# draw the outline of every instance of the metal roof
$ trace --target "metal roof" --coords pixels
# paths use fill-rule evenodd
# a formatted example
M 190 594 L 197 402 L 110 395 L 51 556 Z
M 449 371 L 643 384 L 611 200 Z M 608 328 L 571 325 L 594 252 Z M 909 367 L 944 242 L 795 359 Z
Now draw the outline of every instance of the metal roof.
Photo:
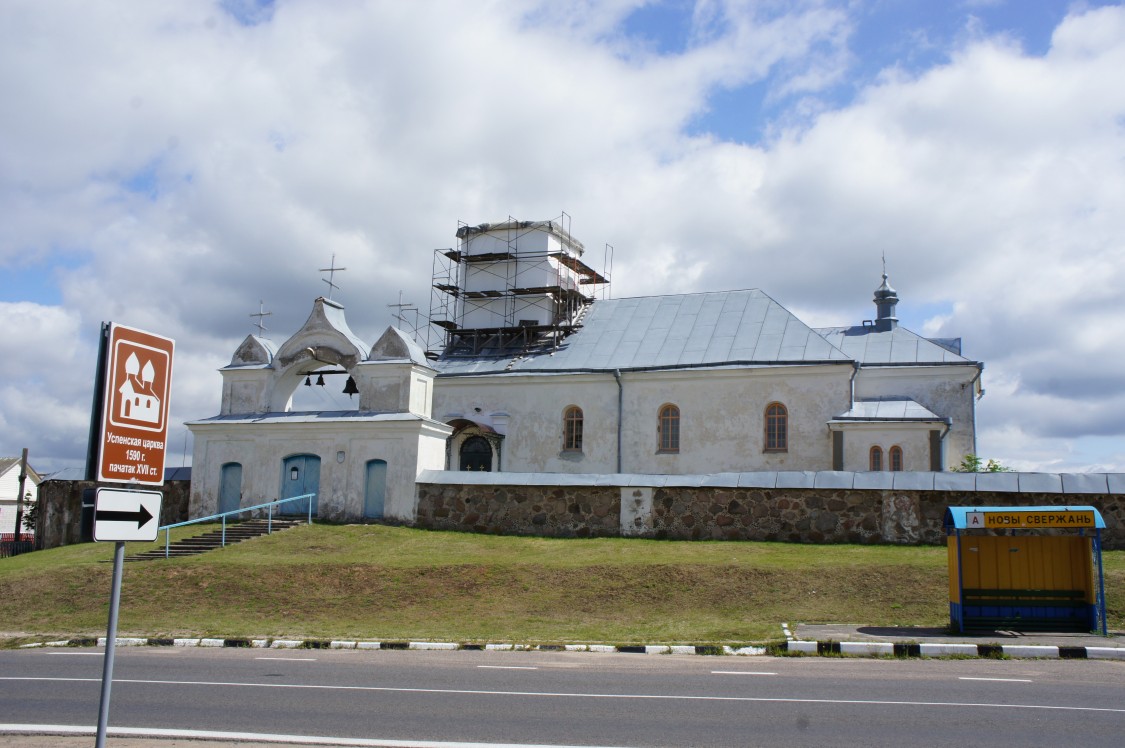
M 970 364 L 974 362 L 905 328 L 899 327 L 886 331 L 877 331 L 874 327 L 864 326 L 816 328 L 816 332 L 849 357 L 865 365 L 895 364 L 944 363 Z
M 71 467 L 61 469 L 51 474 L 44 479 L 44 482 L 51 481 L 86 481 L 86 469 L 83 467 Z M 164 481 L 183 480 L 190 480 L 192 468 L 189 466 L 185 467 L 166 467 L 164 473 Z
M 862 490 L 898 490 L 974 492 L 1012 492 L 1036 494 L 1050 493 L 1125 494 L 1125 474 L 957 473 L 947 472 L 762 471 L 752 472 L 678 475 L 470 472 L 422 470 L 417 477 L 417 483 L 431 484 L 532 485 L 594 486 L 691 487 L 711 486 L 748 488 L 838 488 Z M 1010 479 L 1011 488 L 997 487 L 993 478 Z M 1011 510 L 1013 507 L 1002 507 L 997 510 Z
M 5 457 L 0 459 L 0 475 L 7 473 L 10 469 L 18 467 L 21 461 L 22 457 Z M 28 464 L 26 467 L 27 477 L 34 483 L 42 480 L 42 476 Z
M 601 371 L 716 366 L 734 364 L 793 365 L 830 362 L 847 363 L 852 360 L 762 291 L 750 290 L 599 300 L 592 304 L 579 330 L 564 340 L 556 351 L 532 353 L 516 358 L 444 357 L 435 364 L 441 375 L 536 372 Z
M 934 413 L 915 401 L 907 398 L 888 398 L 856 401 L 850 410 L 835 417 L 832 421 L 938 421 L 945 422 L 946 419 Z
M 199 425 L 219 423 L 252 423 L 256 424 L 279 423 L 353 422 L 360 421 L 370 422 L 411 421 L 429 421 L 438 422 L 416 414 L 399 412 L 361 411 L 298 411 L 219 415 L 203 419 L 185 422 L 189 425 Z

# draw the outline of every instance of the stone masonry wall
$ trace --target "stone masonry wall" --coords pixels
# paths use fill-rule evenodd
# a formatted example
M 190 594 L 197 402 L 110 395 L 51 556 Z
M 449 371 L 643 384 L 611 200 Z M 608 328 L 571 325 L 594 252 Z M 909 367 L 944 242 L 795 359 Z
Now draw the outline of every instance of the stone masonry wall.
M 758 540 L 827 543 L 944 544 L 944 514 L 947 506 L 988 506 L 1091 505 L 1099 509 L 1107 525 L 1102 538 L 1107 549 L 1125 549 L 1125 497 L 1114 495 L 1015 494 L 996 492 L 978 492 L 968 495 L 953 492 L 834 489 L 656 488 L 653 504 L 652 537 L 684 539 Z
M 423 527 L 489 533 L 559 537 L 628 536 L 691 540 L 753 540 L 825 543 L 944 544 L 943 516 L 947 506 L 1040 506 L 1091 505 L 1099 509 L 1108 526 L 1102 536 L 1105 549 L 1125 549 L 1125 496 L 1088 494 L 929 491 L 849 489 L 759 489 L 754 488 L 593 486 L 418 484 L 417 525 Z
M 47 480 L 40 484 L 39 499 L 41 508 L 37 533 L 43 549 L 84 542 L 82 497 L 85 489 L 94 489 L 99 485 L 91 481 Z M 161 509 L 160 525 L 172 524 L 188 520 L 188 502 L 190 490 L 190 480 L 167 480 L 162 487 L 146 487 L 146 490 L 160 490 L 163 494 Z
M 452 485 L 419 484 L 416 526 L 433 529 L 458 530 L 485 533 L 566 537 L 614 536 L 620 534 L 620 490 L 616 487 Z

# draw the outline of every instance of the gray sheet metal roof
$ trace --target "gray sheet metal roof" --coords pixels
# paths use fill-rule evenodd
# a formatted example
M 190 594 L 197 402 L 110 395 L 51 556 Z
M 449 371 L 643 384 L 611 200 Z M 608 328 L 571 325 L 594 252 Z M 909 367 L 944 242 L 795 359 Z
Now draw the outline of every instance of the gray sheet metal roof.
M 373 411 L 360 411 L 302 411 L 220 415 L 188 422 L 187 425 L 197 425 L 219 423 L 252 423 L 256 424 L 273 423 L 305 423 L 366 421 L 373 422 L 404 421 L 419 421 L 432 420 L 415 414 L 398 412 L 389 413 Z
M 829 362 L 847 363 L 851 359 L 759 289 L 737 291 L 600 300 L 592 304 L 580 330 L 566 338 L 558 350 L 552 353 L 537 353 L 518 358 L 442 358 L 435 364 L 442 375 L 533 372 L 600 371 L 716 366 L 734 363 L 772 365 Z
M 893 364 L 948 363 L 969 364 L 974 362 L 905 328 L 897 327 L 893 330 L 880 332 L 869 326 L 816 328 L 816 332 L 849 357 L 865 365 Z
M 914 400 L 903 398 L 884 399 L 856 401 L 850 410 L 835 417 L 832 421 L 946 421 Z
M 64 468 L 57 471 L 44 478 L 44 482 L 49 481 L 83 481 L 87 478 L 85 468 L 71 467 L 73 468 Z M 185 467 L 171 467 L 165 468 L 164 477 L 165 481 L 182 480 L 190 480 L 192 468 L 189 466 Z
M 470 472 L 422 470 L 415 481 L 420 484 L 443 485 L 473 484 L 478 485 L 516 485 L 640 487 L 682 487 L 727 486 L 745 488 L 832 488 L 878 490 L 912 490 L 931 491 L 1047 493 L 1125 494 L 1125 474 L 954 473 L 930 472 L 772 471 L 679 475 Z

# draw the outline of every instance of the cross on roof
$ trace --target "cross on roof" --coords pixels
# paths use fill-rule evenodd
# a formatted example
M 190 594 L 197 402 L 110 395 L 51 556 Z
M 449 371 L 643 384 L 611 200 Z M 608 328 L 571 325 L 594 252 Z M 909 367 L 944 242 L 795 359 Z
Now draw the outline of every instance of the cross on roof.
M 408 302 L 406 303 L 402 302 L 402 297 L 403 293 L 400 289 L 398 296 L 399 300 L 397 304 L 388 304 L 388 308 L 397 308 L 398 312 L 393 315 L 393 318 L 405 325 L 406 321 L 404 314 L 405 311 L 417 311 L 413 303 Z
M 250 314 L 249 316 L 258 318 L 258 321 L 254 324 L 258 329 L 258 337 L 264 337 L 264 333 L 267 329 L 264 324 L 264 316 L 272 316 L 272 312 L 264 312 L 264 301 L 260 300 L 260 307 L 259 312 Z
M 335 254 L 333 253 L 331 262 L 329 268 L 323 268 L 318 271 L 321 272 L 328 272 L 330 276 L 326 279 L 322 278 L 321 280 L 329 285 L 329 293 L 328 297 L 331 301 L 333 290 L 340 289 L 333 281 L 335 272 L 344 271 L 348 268 L 338 267 L 335 266 Z

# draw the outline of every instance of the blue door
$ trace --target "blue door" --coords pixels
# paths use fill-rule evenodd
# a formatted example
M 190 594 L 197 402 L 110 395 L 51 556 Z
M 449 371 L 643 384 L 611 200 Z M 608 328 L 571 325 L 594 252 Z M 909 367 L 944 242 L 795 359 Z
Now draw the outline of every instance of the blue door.
M 376 519 L 384 517 L 387 463 L 383 460 L 371 460 L 366 463 L 364 517 Z
M 312 514 L 316 516 L 319 496 L 320 458 L 315 455 L 304 454 L 288 457 L 283 461 L 282 482 L 279 498 L 284 499 L 309 494 L 317 494 L 312 499 Z M 309 501 L 295 501 L 280 505 L 280 513 L 289 514 L 306 515 L 309 510 Z
M 241 497 L 242 467 L 240 463 L 228 463 L 221 466 L 221 473 L 218 508 L 219 513 L 224 513 L 236 510 L 240 507 Z

